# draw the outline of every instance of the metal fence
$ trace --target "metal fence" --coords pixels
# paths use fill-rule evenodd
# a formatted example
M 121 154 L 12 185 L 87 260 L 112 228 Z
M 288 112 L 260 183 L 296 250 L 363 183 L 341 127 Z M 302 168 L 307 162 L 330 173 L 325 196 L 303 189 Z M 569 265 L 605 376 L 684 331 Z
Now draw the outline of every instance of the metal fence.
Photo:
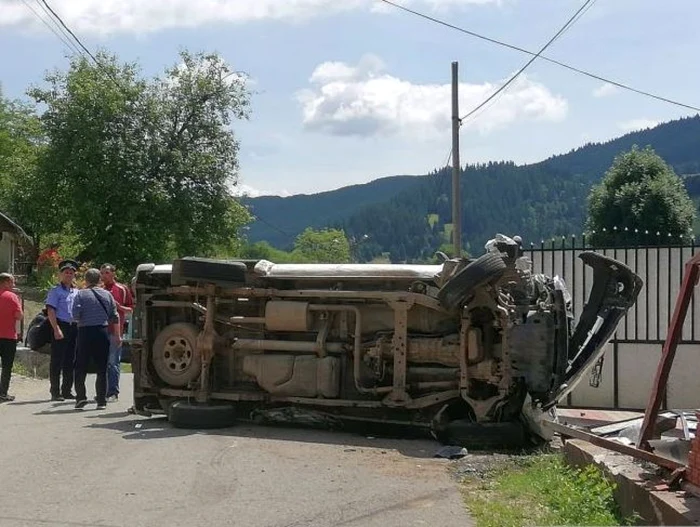
M 606 248 L 586 247 L 584 237 L 578 246 L 576 238 L 572 237 L 544 242 L 536 246 L 532 244 L 525 254 L 532 259 L 534 271 L 551 275 L 559 275 L 566 283 L 571 294 L 575 313 L 581 312 L 592 284 L 592 272 L 577 256 L 585 251 L 594 251 L 613 258 L 628 266 L 643 279 L 644 285 L 635 304 L 621 322 L 613 338 L 619 342 L 656 344 L 664 342 L 673 312 L 676 298 L 682 283 L 685 262 L 695 254 L 698 248 L 695 244 L 667 246 L 610 247 Z M 690 305 L 682 336 L 681 343 L 700 343 L 700 324 L 695 315 L 698 308 L 698 298 L 694 295 Z
M 565 281 L 572 297 L 575 317 L 581 313 L 592 284 L 592 270 L 584 265 L 578 257 L 581 252 L 594 251 L 613 258 L 627 265 L 643 279 L 644 284 L 635 304 L 621 321 L 610 345 L 610 352 L 606 354 L 606 361 L 612 359 L 611 370 L 612 394 L 610 403 L 604 407 L 619 409 L 645 406 L 642 392 L 632 397 L 620 390 L 631 389 L 630 376 L 638 376 L 645 384 L 654 374 L 654 359 L 648 355 L 660 349 L 667 335 L 677 296 L 682 283 L 685 263 L 696 253 L 697 247 L 693 242 L 684 245 L 650 246 L 588 247 L 585 238 L 563 237 L 529 246 L 524 253 L 532 260 L 534 272 L 557 275 Z M 697 295 L 693 295 L 683 329 L 680 345 L 695 345 L 700 343 L 700 321 L 695 314 L 700 314 Z M 590 384 L 599 383 L 602 363 L 592 371 Z M 636 358 L 638 363 L 646 359 L 646 367 L 642 370 L 632 369 Z M 573 405 L 570 396 L 567 404 Z M 627 377 L 621 382 L 620 375 Z

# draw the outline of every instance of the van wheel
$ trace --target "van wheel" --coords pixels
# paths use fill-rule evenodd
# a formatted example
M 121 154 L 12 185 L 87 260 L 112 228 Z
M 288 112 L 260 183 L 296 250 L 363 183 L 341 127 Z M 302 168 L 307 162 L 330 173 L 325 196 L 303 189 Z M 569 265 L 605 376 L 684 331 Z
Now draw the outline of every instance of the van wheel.
M 208 429 L 229 427 L 235 425 L 235 410 L 233 404 L 205 403 L 199 403 L 182 400 L 169 404 L 168 413 L 168 419 L 171 424 L 177 428 L 196 429 Z
M 171 280 L 173 285 L 182 285 L 191 282 L 200 282 L 213 283 L 223 285 L 240 285 L 246 283 L 247 267 L 245 263 L 238 261 L 215 260 L 215 259 L 192 257 L 187 257 L 173 261 Z
M 471 421 L 467 419 L 459 419 L 449 423 L 435 437 L 444 444 L 460 446 L 475 450 L 492 449 L 503 449 L 507 450 L 524 448 L 530 445 L 529 437 L 521 421 L 495 422 L 480 423 Z
M 500 278 L 504 273 L 507 267 L 503 259 L 499 254 L 491 253 L 486 253 L 476 260 L 470 263 L 447 282 L 439 291 L 437 297 L 440 303 L 446 308 L 450 310 L 456 310 L 461 308 L 464 303 L 474 292 L 477 288 Z
M 199 331 L 193 324 L 185 323 L 175 323 L 167 326 L 157 335 L 153 345 L 152 362 L 157 374 L 161 380 L 171 386 L 182 387 L 197 379 L 201 371 L 201 356 L 196 349 L 196 342 Z

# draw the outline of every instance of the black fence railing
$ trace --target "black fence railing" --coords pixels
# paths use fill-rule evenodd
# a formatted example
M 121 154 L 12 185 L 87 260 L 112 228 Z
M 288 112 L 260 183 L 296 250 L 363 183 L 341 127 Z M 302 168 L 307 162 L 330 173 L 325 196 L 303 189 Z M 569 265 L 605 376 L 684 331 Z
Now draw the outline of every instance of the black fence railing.
M 659 350 L 665 340 L 683 279 L 685 264 L 696 252 L 698 247 L 690 236 L 686 243 L 671 245 L 627 245 L 599 247 L 588 244 L 585 236 L 579 238 L 572 236 L 553 239 L 530 245 L 524 253 L 531 258 L 534 272 L 562 277 L 571 295 L 575 318 L 579 316 L 587 299 L 592 283 L 592 270 L 584 265 L 578 256 L 583 251 L 595 251 L 613 258 L 628 266 L 643 279 L 644 284 L 635 304 L 621 321 L 611 341 L 610 355 L 612 374 L 612 409 L 621 409 L 620 381 L 622 349 L 638 352 L 651 346 Z M 696 316 L 698 312 L 698 295 L 694 294 L 691 300 L 679 344 L 700 344 L 700 322 Z M 589 384 L 593 387 L 600 386 L 603 363 L 602 357 L 591 370 Z M 564 406 L 575 406 L 570 393 Z M 667 393 L 662 404 L 664 408 L 668 408 Z
M 614 337 L 615 342 L 656 344 L 663 343 L 666 338 L 678 293 L 682 283 L 685 263 L 697 252 L 697 246 L 690 237 L 687 244 L 598 247 L 588 245 L 585 237 L 570 236 L 554 239 L 530 245 L 524 253 L 532 259 L 534 272 L 560 276 L 565 282 L 572 297 L 575 316 L 580 314 L 586 301 L 592 282 L 592 271 L 584 265 L 577 255 L 584 251 L 595 251 L 615 259 L 628 266 L 643 279 L 644 285 L 635 304 L 621 322 Z M 681 343 L 700 343 L 700 321 L 696 320 L 698 296 L 693 295 L 682 333 Z

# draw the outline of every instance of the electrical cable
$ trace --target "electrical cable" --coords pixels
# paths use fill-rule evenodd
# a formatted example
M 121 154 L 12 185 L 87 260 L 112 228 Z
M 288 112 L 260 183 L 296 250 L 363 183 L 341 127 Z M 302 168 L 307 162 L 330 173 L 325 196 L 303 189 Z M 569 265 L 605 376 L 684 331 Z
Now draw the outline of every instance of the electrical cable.
M 574 24 L 587 8 L 589 8 L 595 0 L 586 0 L 582 6 L 578 9 L 546 44 L 527 62 L 514 74 L 492 94 L 469 112 L 460 118 L 460 125 L 467 119 L 486 106 L 490 102 L 505 90 L 551 45 Z
M 72 37 L 78 44 L 92 59 L 95 63 L 99 65 L 99 62 L 86 46 L 85 47 L 80 40 L 75 34 L 65 23 L 62 19 L 52 8 L 48 3 L 47 0 L 41 0 L 44 6 L 50 11 L 53 16 L 61 25 Z
M 700 107 L 687 104 L 631 86 L 622 82 L 613 80 L 591 72 L 551 58 L 540 54 L 539 59 L 593 79 L 610 84 L 621 89 L 629 91 L 660 101 L 688 109 L 700 112 Z M 516 51 L 530 55 L 536 55 L 536 53 L 518 46 L 493 38 L 472 31 L 449 23 L 445 21 L 406 7 L 391 0 L 377 0 L 413 15 L 434 23 L 476 38 Z
M 74 53 L 80 54 L 80 50 L 68 39 L 58 30 L 53 26 L 30 4 L 28 0 L 21 0 L 29 10 L 66 46 L 69 52 Z M 52 20 L 50 16 L 48 20 Z

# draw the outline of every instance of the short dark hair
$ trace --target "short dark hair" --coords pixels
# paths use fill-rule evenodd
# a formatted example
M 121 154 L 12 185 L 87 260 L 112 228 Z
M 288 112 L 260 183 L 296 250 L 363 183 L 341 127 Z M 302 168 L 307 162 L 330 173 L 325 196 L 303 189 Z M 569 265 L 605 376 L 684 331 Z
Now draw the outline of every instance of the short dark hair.
M 116 269 L 116 268 L 113 264 L 109 263 L 105 263 L 100 266 L 100 271 L 106 271 L 106 270 L 114 272 Z
M 85 281 L 87 285 L 98 285 L 100 278 L 100 270 L 93 268 L 86 270 L 84 277 Z

